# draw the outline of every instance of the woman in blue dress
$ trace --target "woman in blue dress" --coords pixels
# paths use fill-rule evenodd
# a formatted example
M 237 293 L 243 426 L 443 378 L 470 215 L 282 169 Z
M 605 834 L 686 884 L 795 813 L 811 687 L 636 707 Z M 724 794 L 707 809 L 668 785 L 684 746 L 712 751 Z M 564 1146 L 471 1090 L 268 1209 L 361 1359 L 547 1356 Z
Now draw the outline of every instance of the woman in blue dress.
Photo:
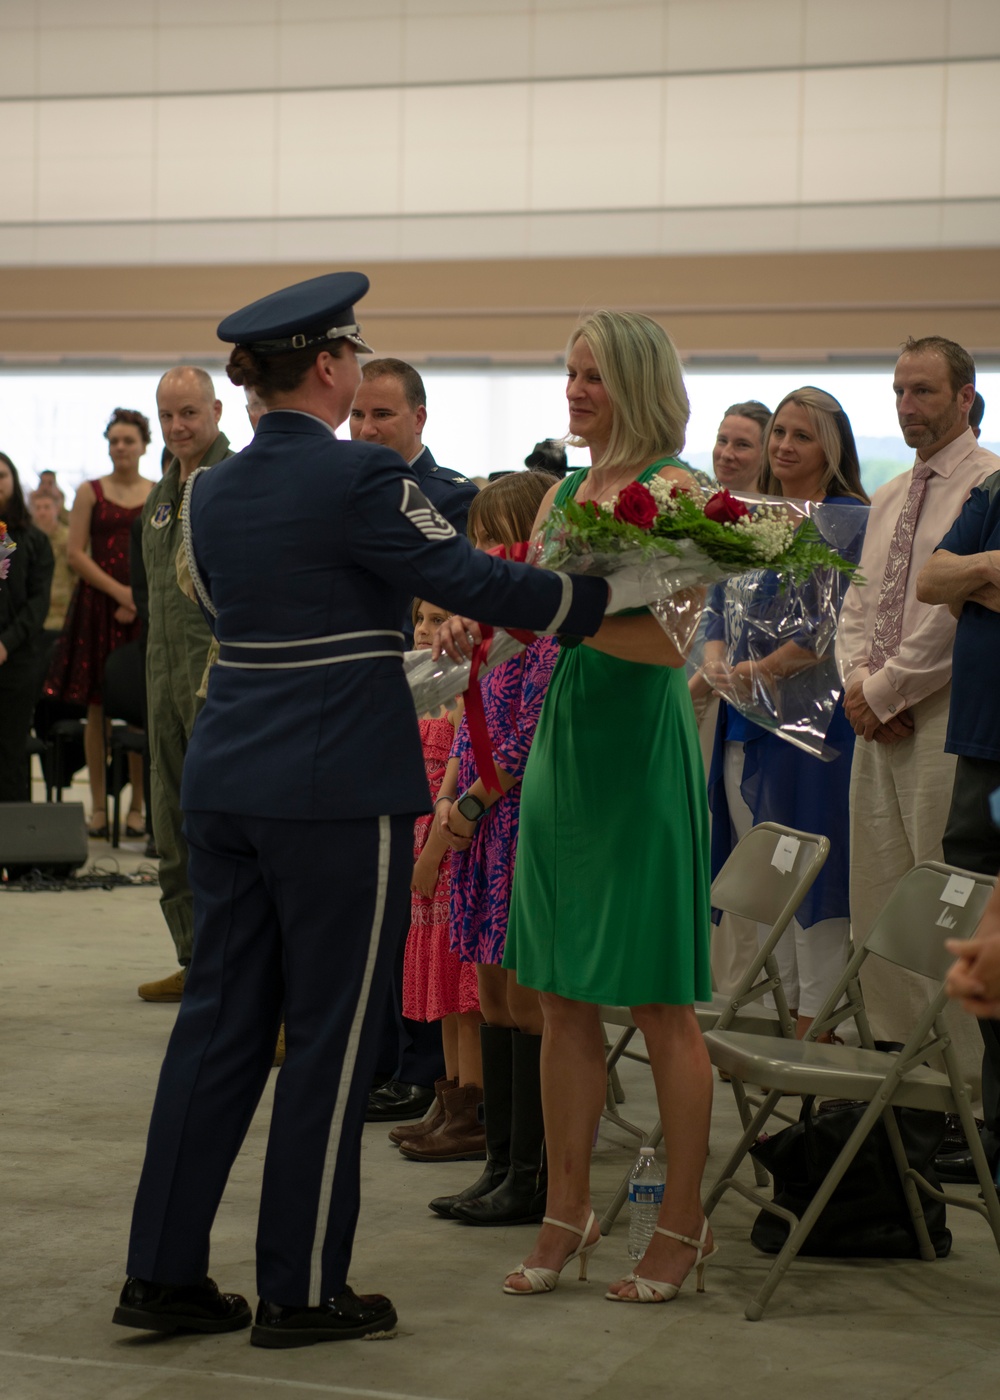
M 740 838 L 756 823 L 769 820 L 830 837 L 830 857 L 775 954 L 799 1038 L 805 1034 L 845 965 L 849 951 L 849 788 L 854 736 L 840 696 L 826 732 L 826 745 L 838 755 L 827 762 L 752 722 L 727 702 L 720 707 L 709 779 L 712 820 L 712 874 L 714 878 Z M 765 433 L 761 490 L 768 495 L 825 503 L 867 504 L 850 420 L 837 400 L 822 390 L 807 386 L 787 394 L 774 412 Z M 738 579 L 725 587 L 742 591 L 744 626 L 736 633 L 722 608 L 723 587 L 712 590 L 705 655 L 705 673 L 724 695 L 772 683 L 810 664 L 810 637 L 802 631 L 762 655 L 762 628 L 753 622 L 773 613 L 778 577 L 768 571 Z M 835 583 L 838 610 L 846 583 Z M 859 525 L 854 546 L 859 555 L 863 531 Z M 750 632 L 755 633 L 751 658 Z

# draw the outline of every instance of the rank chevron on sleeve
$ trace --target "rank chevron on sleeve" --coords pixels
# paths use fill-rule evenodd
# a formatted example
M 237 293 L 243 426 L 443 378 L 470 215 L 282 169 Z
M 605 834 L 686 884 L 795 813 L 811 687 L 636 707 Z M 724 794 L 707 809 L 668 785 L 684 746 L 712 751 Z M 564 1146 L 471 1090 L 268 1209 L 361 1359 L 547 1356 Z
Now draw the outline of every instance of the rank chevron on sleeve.
M 438 541 L 448 539 L 456 535 L 456 531 L 452 524 L 441 515 L 423 494 L 415 483 L 409 480 L 404 480 L 400 511 L 427 539 Z

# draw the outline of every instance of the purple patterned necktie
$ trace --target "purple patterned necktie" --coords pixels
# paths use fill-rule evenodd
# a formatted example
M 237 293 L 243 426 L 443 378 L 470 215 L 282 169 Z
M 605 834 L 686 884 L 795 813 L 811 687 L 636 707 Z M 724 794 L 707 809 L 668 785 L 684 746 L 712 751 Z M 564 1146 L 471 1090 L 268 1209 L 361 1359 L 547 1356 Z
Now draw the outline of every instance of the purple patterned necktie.
M 904 596 L 914 535 L 931 470 L 926 464 L 919 462 L 913 468 L 911 484 L 893 532 L 875 614 L 872 643 L 869 652 L 869 671 L 873 675 L 898 653 L 901 644 Z

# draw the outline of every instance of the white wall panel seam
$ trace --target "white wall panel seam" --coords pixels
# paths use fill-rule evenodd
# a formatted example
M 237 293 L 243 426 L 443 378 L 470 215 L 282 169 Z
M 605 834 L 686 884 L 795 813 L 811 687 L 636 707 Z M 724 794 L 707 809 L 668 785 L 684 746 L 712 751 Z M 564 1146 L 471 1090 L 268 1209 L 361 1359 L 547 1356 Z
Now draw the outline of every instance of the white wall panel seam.
M 11 96 L 0 95 L 0 104 L 30 101 L 43 104 L 62 101 L 160 99 L 203 97 L 259 96 L 274 93 L 345 92 L 375 92 L 387 89 L 462 88 L 502 87 L 529 84 L 562 84 L 578 82 L 608 82 L 650 79 L 704 78 L 789 73 L 818 73 L 878 69 L 915 69 L 928 66 L 980 65 L 1000 61 L 1000 51 L 971 55 L 902 59 L 885 58 L 802 64 L 793 63 L 683 69 L 658 68 L 639 71 L 609 71 L 491 77 L 373 82 L 294 85 L 220 86 L 156 90 L 124 90 L 116 92 L 83 91 Z

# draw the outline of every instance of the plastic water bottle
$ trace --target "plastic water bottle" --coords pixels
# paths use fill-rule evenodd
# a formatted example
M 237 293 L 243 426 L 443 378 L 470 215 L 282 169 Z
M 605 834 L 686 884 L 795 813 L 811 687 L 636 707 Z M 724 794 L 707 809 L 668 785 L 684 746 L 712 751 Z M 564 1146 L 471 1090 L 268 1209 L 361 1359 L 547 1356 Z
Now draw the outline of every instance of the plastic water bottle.
M 628 1256 L 632 1261 L 641 1259 L 653 1236 L 663 1198 L 665 1183 L 665 1174 L 657 1158 L 656 1149 L 645 1143 L 640 1149 L 630 1176 L 629 1195 L 629 1225 Z

